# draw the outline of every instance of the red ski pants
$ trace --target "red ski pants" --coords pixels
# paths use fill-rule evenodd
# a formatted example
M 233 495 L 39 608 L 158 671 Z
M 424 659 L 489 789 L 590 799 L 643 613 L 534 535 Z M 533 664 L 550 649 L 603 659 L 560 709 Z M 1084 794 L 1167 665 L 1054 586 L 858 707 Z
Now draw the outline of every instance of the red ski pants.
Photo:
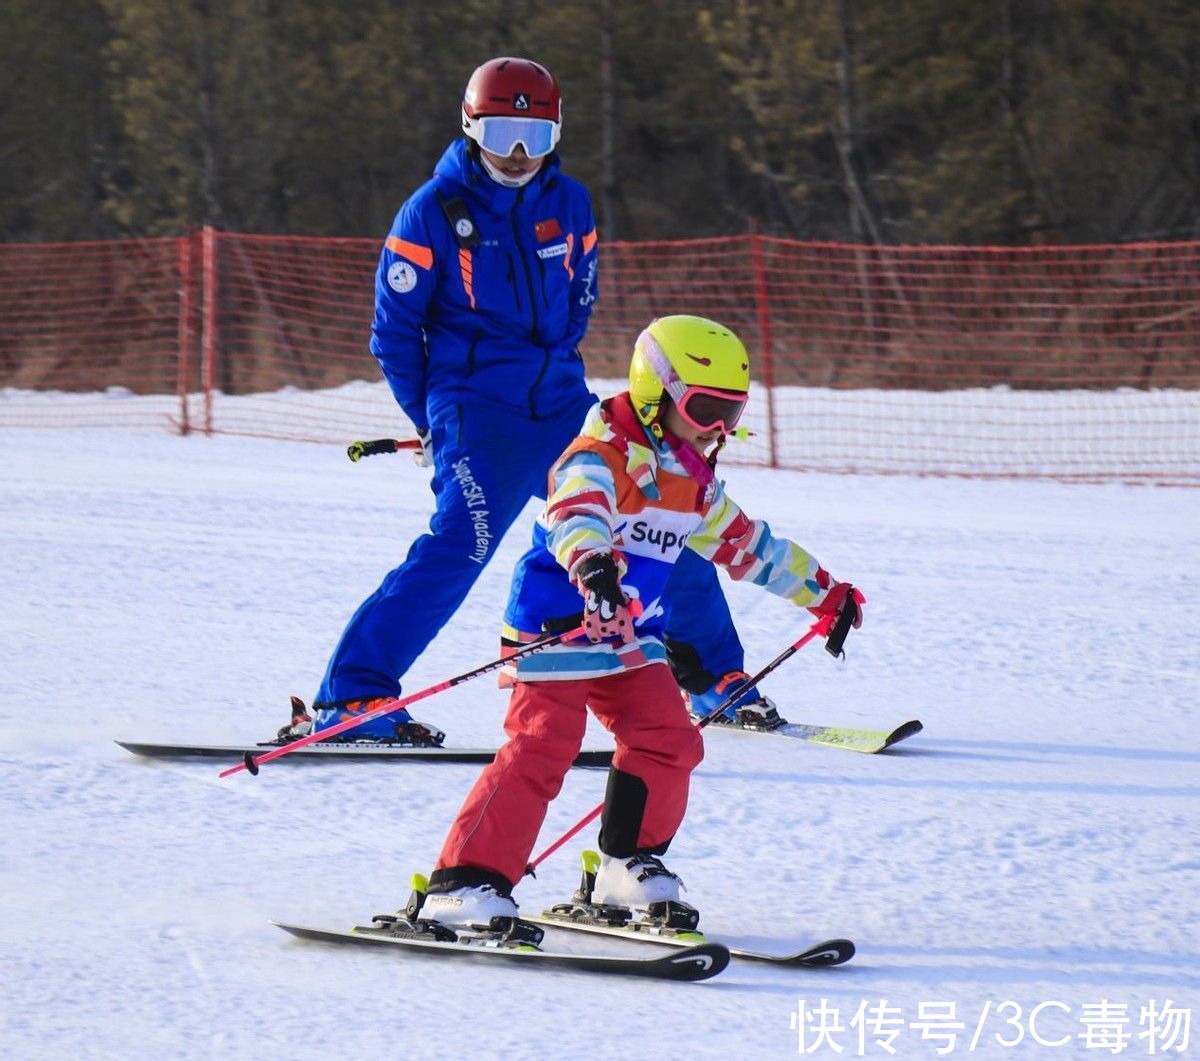
M 436 868 L 472 866 L 500 874 L 515 885 L 523 875 L 550 802 L 559 793 L 564 778 L 583 742 L 587 707 L 616 739 L 613 769 L 638 779 L 646 786 L 640 824 L 635 823 L 638 848 L 652 849 L 667 843 L 676 833 L 686 811 L 690 773 L 703 758 L 703 740 L 689 717 L 673 675 L 665 664 L 653 664 L 600 678 L 560 681 L 520 682 L 514 688 L 504 723 L 509 739 L 479 777 L 463 805 L 444 844 Z

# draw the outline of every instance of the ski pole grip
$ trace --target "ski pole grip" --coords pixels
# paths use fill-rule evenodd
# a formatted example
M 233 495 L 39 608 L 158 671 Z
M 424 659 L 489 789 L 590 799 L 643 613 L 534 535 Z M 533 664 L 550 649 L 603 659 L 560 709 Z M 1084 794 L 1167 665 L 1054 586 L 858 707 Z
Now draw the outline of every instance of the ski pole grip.
M 352 462 L 358 462 L 362 457 L 396 452 L 406 449 L 416 449 L 421 447 L 420 439 L 402 440 L 390 438 L 361 441 L 353 441 L 347 448 L 347 455 Z
M 844 658 L 844 642 L 859 614 L 858 605 L 854 598 L 854 591 L 852 586 L 847 594 L 842 608 L 826 640 L 826 651 L 836 658 Z

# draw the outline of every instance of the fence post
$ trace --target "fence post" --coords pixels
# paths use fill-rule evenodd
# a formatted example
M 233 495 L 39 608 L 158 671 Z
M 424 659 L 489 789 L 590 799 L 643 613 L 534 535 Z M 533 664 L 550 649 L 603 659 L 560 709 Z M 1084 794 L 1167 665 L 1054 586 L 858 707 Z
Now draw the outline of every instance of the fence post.
M 751 244 L 751 256 L 753 271 L 755 305 L 761 349 L 762 380 L 767 393 L 768 466 L 772 468 L 778 468 L 776 420 L 775 415 L 775 386 L 769 297 L 766 282 L 762 243 L 763 238 L 756 232 L 752 232 L 749 237 Z
M 215 372 L 217 329 L 217 282 L 215 232 L 212 226 L 205 225 L 201 233 L 202 247 L 202 385 L 204 396 L 204 434 L 211 436 L 213 429 L 213 390 L 215 379 Z
M 191 288 L 192 238 L 190 233 L 178 239 L 179 303 L 179 315 L 177 362 L 177 389 L 180 405 L 180 434 L 185 435 L 190 434 L 190 425 L 188 396 L 192 342 L 191 323 Z

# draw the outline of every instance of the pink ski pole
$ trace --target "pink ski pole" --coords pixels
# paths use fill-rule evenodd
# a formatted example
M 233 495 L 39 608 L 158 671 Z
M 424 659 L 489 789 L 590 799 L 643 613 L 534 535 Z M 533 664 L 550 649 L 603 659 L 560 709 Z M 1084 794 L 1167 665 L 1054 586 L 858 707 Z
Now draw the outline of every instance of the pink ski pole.
M 502 657 L 407 696 L 391 700 L 364 714 L 347 719 L 319 732 L 313 733 L 257 755 L 246 751 L 242 762 L 219 773 L 221 779 L 247 769 L 253 776 L 258 774 L 260 765 L 353 728 L 367 721 L 395 711 L 440 692 L 500 668 L 521 657 L 530 655 L 566 640 L 583 635 L 584 629 L 582 625 L 561 633 L 552 635 L 527 644 Z
M 834 625 L 836 617 L 831 614 L 819 618 L 802 636 L 756 674 L 740 685 L 715 709 L 696 723 L 696 729 L 702 729 L 731 706 L 745 689 L 753 687 L 810 641 L 819 636 L 827 636 Z M 533 876 L 536 869 L 542 862 L 576 835 L 602 813 L 604 806 L 603 801 L 581 820 L 547 848 L 526 867 L 526 874 Z M 840 643 L 836 646 L 840 652 Z

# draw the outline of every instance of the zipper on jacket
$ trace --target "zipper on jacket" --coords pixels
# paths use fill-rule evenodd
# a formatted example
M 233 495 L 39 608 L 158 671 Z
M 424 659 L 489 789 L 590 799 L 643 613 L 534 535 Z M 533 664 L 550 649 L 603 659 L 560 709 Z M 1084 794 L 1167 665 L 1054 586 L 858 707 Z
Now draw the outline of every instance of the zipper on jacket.
M 517 249 L 524 273 L 527 286 L 531 296 L 531 341 L 536 345 L 538 341 L 538 321 L 536 293 L 533 282 L 532 274 L 520 238 L 516 215 L 517 207 L 521 204 L 525 189 L 521 188 L 510 211 L 510 223 L 514 238 L 514 244 Z
M 520 311 L 522 307 L 522 300 L 519 287 L 516 280 L 515 268 L 510 255 L 509 261 L 508 278 L 513 294 L 514 302 L 517 310 Z
M 543 359 L 541 368 L 529 390 L 528 397 L 531 419 L 537 420 L 539 419 L 535 405 L 534 396 L 536 389 L 547 372 L 550 356 L 550 352 L 548 348 L 543 348 Z
M 531 344 L 537 347 L 541 345 L 538 340 L 538 327 L 537 292 L 534 286 L 533 278 L 520 236 L 516 214 L 523 199 L 525 188 L 520 188 L 510 212 L 510 222 L 516 247 L 523 269 L 528 290 L 530 294 L 531 324 Z M 548 349 L 543 348 L 543 362 L 539 372 L 528 392 L 528 400 L 531 418 L 538 419 L 535 401 L 535 391 L 547 372 L 550 354 Z
M 471 341 L 468 351 L 466 374 L 468 376 L 472 375 L 475 369 L 475 358 L 477 345 L 480 337 L 477 334 Z

